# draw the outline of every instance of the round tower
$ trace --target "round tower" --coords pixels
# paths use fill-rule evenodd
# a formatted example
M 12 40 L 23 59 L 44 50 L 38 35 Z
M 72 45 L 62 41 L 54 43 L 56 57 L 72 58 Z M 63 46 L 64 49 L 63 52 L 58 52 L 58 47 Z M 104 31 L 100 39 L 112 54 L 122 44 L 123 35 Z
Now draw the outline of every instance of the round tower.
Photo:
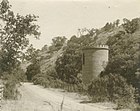
M 99 45 L 97 46 L 87 47 L 83 48 L 83 51 L 82 49 L 83 54 L 82 61 L 83 61 L 82 68 L 82 75 L 83 83 L 85 84 L 89 84 L 91 80 L 92 81 L 95 77 L 96 79 L 104 69 L 106 66 L 108 62 L 108 57 L 109 49 L 107 45 Z

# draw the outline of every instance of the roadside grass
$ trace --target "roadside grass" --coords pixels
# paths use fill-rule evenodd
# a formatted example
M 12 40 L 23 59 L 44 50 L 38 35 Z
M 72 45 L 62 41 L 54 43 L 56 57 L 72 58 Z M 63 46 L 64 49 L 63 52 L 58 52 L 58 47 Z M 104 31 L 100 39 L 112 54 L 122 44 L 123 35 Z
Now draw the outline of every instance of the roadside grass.
M 15 100 L 6 100 L 8 101 L 3 101 L 2 104 L 2 111 L 54 111 L 48 104 L 38 105 L 33 103 L 29 101 L 25 101 Z
M 41 105 L 37 104 L 39 105 L 33 103 L 30 101 L 25 101 L 15 100 L 11 100 L 3 101 L 2 104 L 2 109 L 0 111 L 88 111 L 84 108 L 80 110 L 77 110 L 73 109 L 72 105 L 71 108 L 69 110 L 65 110 L 64 105 L 65 99 L 64 97 L 60 105 L 56 106 L 51 104 L 52 103 L 46 102 L 46 104 Z M 102 106 L 107 107 L 105 103 L 104 104 L 102 103 L 98 104 L 100 103 L 96 104 L 92 105 L 94 106 L 95 105 L 95 107 L 101 107 L 101 109 L 104 108 L 100 106 Z M 122 110 L 115 110 L 118 111 L 130 111 L 132 110 L 124 109 Z M 112 104 L 108 104 L 110 108 L 110 106 Z
M 52 103 L 46 101 L 42 104 L 38 104 L 31 102 L 33 101 L 17 100 L 2 100 L 0 104 L 1 106 L 1 107 L 0 111 L 64 111 L 63 108 L 64 100 L 64 96 L 63 99 L 60 105 L 55 106 L 51 104 Z

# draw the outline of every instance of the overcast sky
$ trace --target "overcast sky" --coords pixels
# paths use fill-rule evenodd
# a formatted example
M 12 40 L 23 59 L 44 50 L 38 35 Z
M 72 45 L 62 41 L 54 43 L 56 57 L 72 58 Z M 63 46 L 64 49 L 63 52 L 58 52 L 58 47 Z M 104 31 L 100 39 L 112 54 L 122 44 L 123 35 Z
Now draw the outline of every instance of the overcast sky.
M 77 29 L 86 27 L 87 28 L 99 28 L 105 25 L 106 22 L 112 22 L 116 20 L 117 19 L 121 19 L 126 18 L 130 19 L 138 17 L 140 17 L 140 0 L 62 0 L 14 0 L 10 0 L 10 4 L 12 4 L 12 8 L 16 13 L 20 13 L 21 15 L 30 14 L 34 14 L 39 16 L 38 23 L 39 24 L 41 33 L 40 40 L 31 39 L 31 43 L 35 46 L 33 47 L 40 48 L 44 46 L 42 45 L 48 44 L 48 46 L 51 42 L 52 37 L 60 36 L 65 36 L 69 38 L 73 35 L 77 35 Z

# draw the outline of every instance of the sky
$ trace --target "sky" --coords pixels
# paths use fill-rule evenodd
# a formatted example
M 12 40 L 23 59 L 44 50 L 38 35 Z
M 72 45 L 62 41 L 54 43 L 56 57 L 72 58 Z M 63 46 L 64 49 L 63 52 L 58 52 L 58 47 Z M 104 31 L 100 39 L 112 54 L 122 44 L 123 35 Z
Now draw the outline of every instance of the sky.
M 138 17 L 140 17 L 140 0 L 10 0 L 10 4 L 12 5 L 12 10 L 16 13 L 18 13 L 22 15 L 30 14 L 34 14 L 40 17 L 39 18 L 37 22 L 37 23 L 40 27 L 41 37 L 40 35 L 40 40 L 37 40 L 33 38 L 30 39 L 30 43 L 32 43 L 34 47 L 41 49 L 45 44 L 50 45 L 52 41 L 51 41 L 53 37 L 62 36 L 69 38 L 73 35 L 77 35 L 78 29 L 85 28 L 91 29 L 92 28 L 100 28 L 106 24 L 108 22 L 112 22 L 118 19 L 122 20 L 124 18 L 132 19 Z

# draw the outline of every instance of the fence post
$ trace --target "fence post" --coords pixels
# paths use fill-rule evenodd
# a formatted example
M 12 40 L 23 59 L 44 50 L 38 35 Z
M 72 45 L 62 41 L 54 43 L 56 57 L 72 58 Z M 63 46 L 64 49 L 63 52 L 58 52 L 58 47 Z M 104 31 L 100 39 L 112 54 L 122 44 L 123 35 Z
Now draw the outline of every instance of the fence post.
M 1 109 L 1 104 L 3 97 L 3 93 L 4 87 L 2 83 L 0 83 L 0 111 Z
M 4 87 L 3 84 L 0 84 L 0 100 L 2 100 L 3 96 L 3 91 Z

